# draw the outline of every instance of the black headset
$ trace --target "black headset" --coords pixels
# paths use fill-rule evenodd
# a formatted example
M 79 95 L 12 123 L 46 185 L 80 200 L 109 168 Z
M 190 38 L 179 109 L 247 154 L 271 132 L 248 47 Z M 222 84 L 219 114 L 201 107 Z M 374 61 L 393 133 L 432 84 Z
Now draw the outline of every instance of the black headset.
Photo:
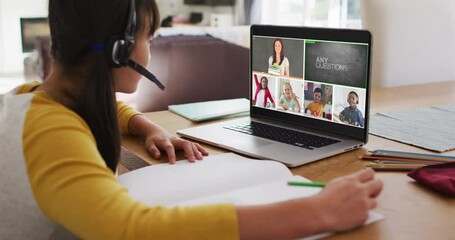
M 161 90 L 165 90 L 165 86 L 150 72 L 145 68 L 129 58 L 134 47 L 135 41 L 134 36 L 136 32 L 136 21 L 137 17 L 135 4 L 135 0 L 130 0 L 129 9 L 129 13 L 128 22 L 125 31 L 124 35 L 118 35 L 111 38 L 108 42 L 106 50 L 106 57 L 108 61 L 110 66 L 114 68 L 118 68 L 127 66 L 130 67 L 156 84 Z

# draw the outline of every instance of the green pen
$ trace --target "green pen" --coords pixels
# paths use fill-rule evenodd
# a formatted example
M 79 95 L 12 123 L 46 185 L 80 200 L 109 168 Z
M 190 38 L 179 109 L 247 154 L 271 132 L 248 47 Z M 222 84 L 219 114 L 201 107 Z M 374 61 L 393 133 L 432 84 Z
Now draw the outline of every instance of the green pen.
M 325 187 L 326 183 L 322 182 L 302 182 L 294 181 L 290 181 L 289 180 L 288 185 L 293 186 L 299 186 L 316 187 Z

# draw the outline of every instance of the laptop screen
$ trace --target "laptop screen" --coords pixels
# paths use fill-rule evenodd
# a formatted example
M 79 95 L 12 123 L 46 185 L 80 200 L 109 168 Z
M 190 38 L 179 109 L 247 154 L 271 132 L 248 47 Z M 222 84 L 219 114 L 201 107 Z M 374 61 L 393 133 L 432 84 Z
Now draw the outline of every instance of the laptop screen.
M 252 117 L 262 117 L 311 128 L 327 131 L 366 141 L 368 133 L 370 56 L 371 42 L 371 36 L 369 31 L 338 29 L 291 27 L 253 25 L 251 29 L 251 73 L 250 86 L 251 111 Z

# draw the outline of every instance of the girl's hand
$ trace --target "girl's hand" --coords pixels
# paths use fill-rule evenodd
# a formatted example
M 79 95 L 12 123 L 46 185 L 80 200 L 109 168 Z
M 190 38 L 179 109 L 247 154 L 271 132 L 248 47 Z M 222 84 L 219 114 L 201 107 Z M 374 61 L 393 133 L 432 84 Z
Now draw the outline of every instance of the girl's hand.
M 142 137 L 145 141 L 145 148 L 149 151 L 153 158 L 158 159 L 161 157 L 161 151 L 165 151 L 168 157 L 169 163 L 174 164 L 176 160 L 175 150 L 183 150 L 187 158 L 190 162 L 194 162 L 196 160 L 202 160 L 202 156 L 207 156 L 208 152 L 201 146 L 199 144 L 188 141 L 171 134 L 163 128 L 149 120 L 140 114 L 131 117 L 128 124 L 130 134 Z
M 195 160 L 202 160 L 203 156 L 207 156 L 208 152 L 201 146 L 197 143 L 194 143 L 180 138 L 160 129 L 152 134 L 148 135 L 145 139 L 145 145 L 147 149 L 151 154 L 153 158 L 158 159 L 161 157 L 161 150 L 166 152 L 168 159 L 169 163 L 174 164 L 176 161 L 176 156 L 175 154 L 176 150 L 183 150 L 189 162 L 195 162 Z
M 377 204 L 376 200 L 381 191 L 383 186 L 381 181 L 374 178 L 374 171 L 370 169 L 366 169 L 347 176 L 338 178 L 328 183 L 321 193 L 317 195 L 318 201 L 324 207 L 320 214 L 328 230 L 333 231 L 342 231 L 351 229 L 364 223 L 368 216 L 369 210 L 375 208 Z

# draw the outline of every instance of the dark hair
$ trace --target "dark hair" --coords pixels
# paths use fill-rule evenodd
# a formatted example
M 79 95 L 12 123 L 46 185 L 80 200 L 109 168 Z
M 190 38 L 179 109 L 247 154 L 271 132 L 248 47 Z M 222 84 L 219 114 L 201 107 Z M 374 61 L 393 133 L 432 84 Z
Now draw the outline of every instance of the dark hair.
M 266 82 L 266 88 L 263 89 L 267 89 L 268 87 L 268 81 L 267 77 L 263 76 L 262 78 L 261 76 L 261 85 L 260 83 L 261 87 L 262 90 L 262 80 L 264 79 Z
M 274 40 L 273 45 L 273 62 L 271 63 L 276 63 L 280 66 L 284 59 L 284 46 L 282 40 L 279 38 L 278 38 Z M 282 48 L 281 49 L 280 57 L 280 61 L 278 64 L 277 61 L 276 57 L 275 44 L 277 42 L 279 42 L 280 43 Z
M 322 89 L 318 87 L 316 89 L 315 87 L 313 94 L 318 92 L 321 93 L 322 96 Z
M 55 62 L 59 64 L 65 74 L 70 74 L 75 77 L 88 79 L 82 87 L 80 94 L 76 94 L 76 105 L 73 110 L 87 123 L 96 141 L 98 150 L 109 168 L 113 171 L 116 169 L 120 153 L 120 135 L 115 94 L 114 84 L 110 68 L 105 54 L 101 51 L 94 52 L 91 47 L 96 44 L 107 44 L 108 40 L 114 36 L 124 34 L 129 16 L 130 0 L 54 0 L 49 0 L 49 22 L 51 34 L 51 54 Z M 136 32 L 143 31 L 147 25 L 146 20 L 151 19 L 150 30 L 151 36 L 157 28 L 159 23 L 158 9 L 154 0 L 131 0 L 135 2 L 137 15 L 136 24 Z M 81 69 L 80 66 L 88 66 L 88 69 Z
M 348 94 L 349 97 L 350 94 L 354 94 L 357 98 L 358 100 L 359 98 L 358 94 L 354 91 L 350 91 Z

